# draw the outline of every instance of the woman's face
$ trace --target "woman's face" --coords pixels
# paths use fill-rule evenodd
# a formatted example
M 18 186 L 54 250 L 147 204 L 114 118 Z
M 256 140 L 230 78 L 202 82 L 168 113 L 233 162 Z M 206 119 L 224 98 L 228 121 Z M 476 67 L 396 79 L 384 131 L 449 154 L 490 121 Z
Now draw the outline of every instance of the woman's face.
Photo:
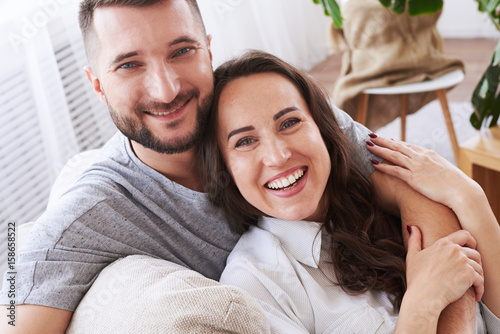
M 236 185 L 243 196 L 251 205 L 268 215 L 287 220 L 300 220 L 323 221 L 325 213 L 322 199 L 331 169 L 329 155 L 319 130 L 310 113 L 309 108 L 296 87 L 286 78 L 275 73 L 260 73 L 236 79 L 225 87 L 220 97 L 218 112 L 219 122 L 219 143 L 223 156 Z

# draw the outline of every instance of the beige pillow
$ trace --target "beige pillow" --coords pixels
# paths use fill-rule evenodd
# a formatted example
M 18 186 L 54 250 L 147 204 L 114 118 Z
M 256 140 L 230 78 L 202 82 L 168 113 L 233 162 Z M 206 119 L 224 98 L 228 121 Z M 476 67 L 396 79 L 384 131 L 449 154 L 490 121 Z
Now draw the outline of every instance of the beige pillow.
M 270 327 L 258 303 L 247 293 L 235 287 L 225 286 L 198 273 L 167 261 L 139 255 L 134 255 L 116 261 L 102 271 L 75 311 L 67 332 L 71 334 L 82 333 L 88 334 L 95 333 L 200 333 L 270 333 Z

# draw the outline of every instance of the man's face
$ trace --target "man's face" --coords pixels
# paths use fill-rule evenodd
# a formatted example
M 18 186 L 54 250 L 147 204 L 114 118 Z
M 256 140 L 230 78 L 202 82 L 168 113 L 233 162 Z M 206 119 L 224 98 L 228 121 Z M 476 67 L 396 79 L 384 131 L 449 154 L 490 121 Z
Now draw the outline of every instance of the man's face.
M 210 49 L 202 28 L 194 18 L 185 0 L 170 0 L 153 6 L 141 8 L 121 7 L 107 7 L 96 9 L 94 16 L 94 26 L 99 47 L 94 70 L 86 68 L 88 75 L 99 97 L 108 107 L 112 117 L 119 130 L 132 140 L 159 153 L 180 153 L 186 151 L 195 145 L 208 112 L 213 86 L 213 81 Z

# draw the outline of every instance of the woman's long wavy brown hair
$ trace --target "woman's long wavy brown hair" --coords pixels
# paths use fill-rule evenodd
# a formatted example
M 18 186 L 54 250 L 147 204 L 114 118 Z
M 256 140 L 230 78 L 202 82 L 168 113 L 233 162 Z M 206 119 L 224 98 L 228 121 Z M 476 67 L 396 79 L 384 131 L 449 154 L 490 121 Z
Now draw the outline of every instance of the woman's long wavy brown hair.
M 405 273 L 405 250 L 403 245 L 400 225 L 380 209 L 372 182 L 361 171 L 352 157 L 355 151 L 337 123 L 332 109 L 323 90 L 306 75 L 277 57 L 261 51 L 249 51 L 243 55 L 227 62 L 218 67 L 214 74 L 215 80 L 213 106 L 207 130 L 207 140 L 199 149 L 209 198 L 214 204 L 223 208 L 241 232 L 249 225 L 254 225 L 263 213 L 249 204 L 242 196 L 232 179 L 221 154 L 218 143 L 218 110 L 219 99 L 223 90 L 232 80 L 258 73 L 277 73 L 290 81 L 296 86 L 308 105 L 313 118 L 319 129 L 330 155 L 332 169 L 325 191 L 329 204 L 323 228 L 332 238 L 330 249 L 335 273 L 338 283 L 347 293 L 358 294 L 371 290 L 379 290 L 388 292 L 395 309 L 399 309 L 406 286 Z

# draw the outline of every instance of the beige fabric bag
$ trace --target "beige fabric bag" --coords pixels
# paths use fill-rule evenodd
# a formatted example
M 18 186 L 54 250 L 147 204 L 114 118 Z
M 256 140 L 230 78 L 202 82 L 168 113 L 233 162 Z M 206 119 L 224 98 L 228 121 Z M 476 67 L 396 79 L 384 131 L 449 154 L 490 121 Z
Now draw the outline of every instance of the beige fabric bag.
M 357 97 L 364 89 L 390 86 L 400 84 L 420 82 L 427 79 L 432 79 L 457 69 L 464 69 L 463 62 L 459 59 L 444 56 L 442 50 L 442 39 L 435 26 L 441 13 L 411 17 L 406 13 L 399 15 L 392 13 L 390 9 L 384 7 L 376 0 L 349 0 L 341 8 L 344 19 L 343 30 L 332 30 L 333 44 L 343 52 L 341 74 L 336 83 L 332 97 L 335 104 L 355 118 L 357 103 Z M 379 96 L 371 95 L 368 109 L 367 126 L 373 130 L 391 121 L 399 115 L 399 96 L 383 95 Z M 435 93 L 410 94 L 408 113 L 415 112 L 427 103 L 436 98 Z

